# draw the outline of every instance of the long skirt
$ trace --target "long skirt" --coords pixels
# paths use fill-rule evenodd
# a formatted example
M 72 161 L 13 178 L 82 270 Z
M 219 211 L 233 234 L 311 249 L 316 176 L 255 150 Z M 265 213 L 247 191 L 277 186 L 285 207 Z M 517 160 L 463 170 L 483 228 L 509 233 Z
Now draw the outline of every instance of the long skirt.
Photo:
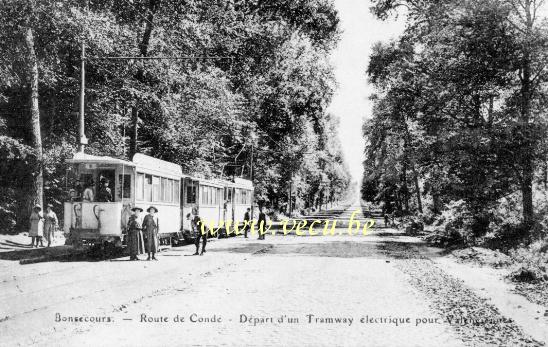
M 32 237 L 42 237 L 43 235 L 43 231 L 44 225 L 43 220 L 40 220 L 35 219 L 31 220 L 31 226 L 29 232 L 29 236 Z
M 153 230 L 147 230 L 147 251 L 150 252 L 154 253 L 158 252 L 159 246 L 159 242 L 158 235 L 157 231 Z
M 138 229 L 132 229 L 134 230 L 129 230 L 128 235 L 127 245 L 130 257 L 131 256 L 136 256 L 140 254 L 144 253 L 144 245 L 143 240 L 142 231 Z
M 55 234 L 55 225 L 49 223 L 45 223 L 44 230 L 44 236 L 48 243 L 50 243 L 54 240 Z

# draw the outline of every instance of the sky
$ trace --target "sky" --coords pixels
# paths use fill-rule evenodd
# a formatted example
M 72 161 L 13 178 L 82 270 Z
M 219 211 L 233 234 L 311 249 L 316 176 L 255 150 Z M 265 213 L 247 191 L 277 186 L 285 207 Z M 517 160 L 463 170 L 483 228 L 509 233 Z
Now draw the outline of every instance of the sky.
M 361 182 L 363 170 L 364 152 L 365 141 L 361 135 L 363 119 L 370 117 L 372 106 L 367 97 L 375 91 L 368 85 L 365 73 L 372 45 L 378 41 L 388 41 L 398 36 L 403 30 L 403 22 L 390 19 L 384 22 L 378 20 L 369 12 L 370 0 L 334 0 L 341 20 L 340 26 L 342 30 L 341 40 L 337 49 L 332 53 L 331 61 L 334 66 L 338 87 L 336 94 L 328 111 L 339 117 L 340 121 L 339 135 L 345 156 L 347 162 L 354 181 Z

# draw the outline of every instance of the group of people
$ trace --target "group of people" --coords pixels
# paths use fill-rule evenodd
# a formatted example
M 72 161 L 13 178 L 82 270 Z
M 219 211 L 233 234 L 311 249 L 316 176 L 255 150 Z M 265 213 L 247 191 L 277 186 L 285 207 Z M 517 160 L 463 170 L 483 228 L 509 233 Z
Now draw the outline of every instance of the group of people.
M 144 210 L 138 206 L 131 209 L 133 213 L 129 219 L 128 224 L 127 246 L 130 258 L 130 261 L 137 261 L 139 255 L 145 253 L 144 245 L 145 245 L 144 239 L 146 239 L 146 251 L 148 255 L 147 260 L 158 260 L 155 256 L 159 248 L 159 220 L 157 216 L 158 210 L 155 206 L 150 206 L 147 210 L 147 215 L 141 220 L 141 214 Z M 202 222 L 195 208 L 192 214 L 188 214 L 187 217 L 191 222 L 192 228 L 197 232 L 196 242 L 196 251 L 195 255 L 202 255 L 206 252 L 205 248 L 207 243 L 207 237 L 200 232 Z M 201 254 L 199 252 L 200 239 L 203 242 Z
M 42 211 L 42 207 L 37 204 L 34 207 L 30 217 L 30 222 L 29 237 L 31 237 L 31 247 L 44 247 L 43 238 L 45 237 L 47 243 L 47 247 L 50 247 L 55 238 L 55 234 L 58 227 L 58 220 L 57 216 L 53 210 L 53 205 L 49 204 L 47 205 L 45 215 Z
M 250 208 L 247 208 L 246 212 L 244 215 L 244 237 L 248 239 L 248 231 L 250 228 L 251 218 L 250 214 L 251 210 Z M 267 219 L 262 206 L 260 206 L 259 209 L 259 214 L 257 222 L 260 230 L 262 223 L 264 229 L 265 226 L 266 228 Z M 259 233 L 259 240 L 265 240 L 265 233 Z
M 158 235 L 159 229 L 159 220 L 157 215 L 158 209 L 151 205 L 147 210 L 147 215 L 141 220 L 140 215 L 143 211 L 143 209 L 139 207 L 134 207 L 132 210 L 133 213 L 129 219 L 128 224 L 127 246 L 130 254 L 130 260 L 134 261 L 139 260 L 138 255 L 145 253 L 144 246 L 144 242 L 143 237 L 145 237 L 147 246 L 146 250 L 148 255 L 147 261 L 158 260 L 155 256 L 159 248 L 159 239 Z
M 94 202 L 113 202 L 113 197 L 111 188 L 109 187 L 110 181 L 106 178 L 102 178 L 100 188 L 96 195 L 94 188 L 95 184 L 93 180 L 88 181 L 84 186 L 86 187 L 82 186 L 80 179 L 76 181 L 75 189 L 73 189 L 72 198 L 73 201 Z
M 131 208 L 133 213 L 128 220 L 128 225 L 127 245 L 130 256 L 130 261 L 139 260 L 138 255 L 145 253 L 144 245 L 146 239 L 146 251 L 148 255 L 147 260 L 157 260 L 156 255 L 159 249 L 159 219 L 157 215 L 158 209 L 154 206 L 150 206 L 147 210 L 147 215 L 141 219 L 142 208 L 138 207 Z M 58 219 L 53 209 L 53 205 L 48 204 L 45 214 L 42 213 L 42 209 L 40 205 L 36 205 L 33 209 L 30 219 L 30 226 L 29 235 L 32 239 L 31 243 L 31 247 L 44 247 L 43 242 L 43 236 L 47 241 L 47 247 L 50 247 L 55 237 L 55 233 L 58 227 Z M 195 242 L 196 250 L 195 255 L 202 255 L 206 252 L 207 238 L 207 234 L 202 234 L 202 221 L 195 207 L 187 217 L 196 236 Z M 250 213 L 250 208 L 248 208 L 244 216 L 244 237 L 248 239 L 249 224 L 251 220 Z M 257 224 L 263 223 L 266 224 L 266 215 L 261 207 Z M 265 234 L 260 234 L 258 239 L 265 240 Z M 200 240 L 202 243 L 202 248 L 200 253 Z M 107 183 L 104 187 L 108 188 L 108 180 Z
M 159 228 L 159 220 L 157 216 L 158 210 L 156 207 L 152 206 L 147 209 L 148 214 L 143 218 L 141 223 L 141 215 L 143 209 L 135 206 L 132 210 L 133 213 L 129 219 L 128 226 L 127 245 L 131 261 L 139 260 L 138 255 L 145 253 L 143 238 L 146 238 L 146 250 L 148 254 L 147 260 L 157 260 L 155 255 L 159 247 L 159 240 L 158 236 Z M 193 208 L 191 213 L 187 214 L 186 218 L 190 221 L 192 230 L 195 235 L 195 244 L 196 250 L 194 254 L 202 256 L 206 252 L 207 238 L 207 233 L 202 233 L 202 220 L 198 212 L 197 208 Z M 249 223 L 251 220 L 250 213 L 251 209 L 249 207 L 244 216 L 245 227 L 244 228 L 244 237 L 248 238 Z M 266 224 L 266 215 L 261 207 L 257 224 L 263 223 Z M 265 240 L 264 233 L 258 236 L 260 240 Z M 200 242 L 202 247 L 200 252 Z

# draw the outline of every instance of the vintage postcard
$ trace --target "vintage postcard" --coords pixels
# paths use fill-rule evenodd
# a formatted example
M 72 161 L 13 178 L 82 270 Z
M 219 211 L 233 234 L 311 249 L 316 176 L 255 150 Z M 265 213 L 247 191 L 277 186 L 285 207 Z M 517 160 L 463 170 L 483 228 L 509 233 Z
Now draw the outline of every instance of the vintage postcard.
M 548 336 L 548 2 L 541 0 L 0 0 L 0 346 L 396 346 L 547 346 Z

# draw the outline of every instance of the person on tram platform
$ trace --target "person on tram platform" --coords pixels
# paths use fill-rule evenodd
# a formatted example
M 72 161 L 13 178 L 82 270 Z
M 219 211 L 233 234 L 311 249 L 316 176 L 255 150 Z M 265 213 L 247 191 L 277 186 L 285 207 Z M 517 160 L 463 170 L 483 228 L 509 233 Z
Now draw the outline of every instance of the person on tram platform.
M 82 197 L 83 202 L 93 202 L 94 200 L 94 189 L 93 191 L 94 184 L 93 179 L 86 184 L 86 187 L 83 193 L 83 199 Z
M 148 215 L 145 216 L 143 220 L 142 226 L 147 239 L 147 251 L 148 255 L 147 260 L 158 260 L 155 256 L 159 249 L 159 236 L 158 238 L 159 230 L 159 220 L 156 214 L 158 213 L 158 209 L 154 206 L 150 206 L 147 210 Z
M 77 179 L 75 183 L 74 188 L 70 190 L 70 194 L 72 202 L 73 201 L 78 202 L 82 201 L 83 198 L 84 188 L 81 183 L 81 180 Z
M 144 253 L 144 245 L 142 231 L 142 225 L 140 215 L 144 209 L 137 207 L 132 208 L 133 215 L 130 216 L 128 223 L 128 236 L 127 245 L 131 261 L 135 261 L 140 260 L 137 256 Z
M 102 202 L 111 202 L 113 201 L 112 192 L 110 188 L 109 187 L 109 179 L 105 179 L 100 182 L 102 182 L 101 187 L 98 193 L 97 197 L 97 201 Z

